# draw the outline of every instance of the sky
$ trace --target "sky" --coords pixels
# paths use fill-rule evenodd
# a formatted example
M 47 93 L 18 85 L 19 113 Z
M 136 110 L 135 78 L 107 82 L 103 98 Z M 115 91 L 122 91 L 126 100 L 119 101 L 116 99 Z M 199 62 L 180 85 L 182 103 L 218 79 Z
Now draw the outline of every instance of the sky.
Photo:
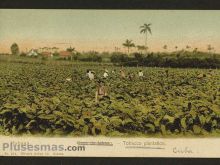
M 0 9 L 0 52 L 10 52 L 10 45 L 15 42 L 18 44 L 21 51 L 26 51 L 32 48 L 49 47 L 57 47 L 63 50 L 70 46 L 75 47 L 76 50 L 81 51 L 87 51 L 91 50 L 102 51 L 112 51 L 118 46 L 122 51 L 126 51 L 122 44 L 126 39 L 130 39 L 137 45 L 144 45 L 145 35 L 140 34 L 140 26 L 146 23 L 151 23 L 152 35 L 149 35 L 148 40 L 148 46 L 151 51 L 163 51 L 162 47 L 166 44 L 168 47 L 168 51 L 173 51 L 176 45 L 180 49 L 184 48 L 188 45 L 194 48 L 196 47 L 200 50 L 206 50 L 209 43 L 215 48 L 216 52 L 220 52 L 220 11 L 196 10 L 197 11 L 189 10 L 69 10 L 57 10 L 49 9 L 45 10 L 37 9 Z

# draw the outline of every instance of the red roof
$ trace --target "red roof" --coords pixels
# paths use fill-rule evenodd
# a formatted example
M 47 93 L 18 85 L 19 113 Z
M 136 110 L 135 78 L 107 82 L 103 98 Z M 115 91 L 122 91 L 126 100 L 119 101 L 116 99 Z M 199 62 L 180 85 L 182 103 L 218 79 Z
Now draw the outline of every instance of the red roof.
M 51 56 L 53 54 L 50 52 L 42 52 L 41 54 L 44 56 Z
M 67 51 L 60 51 L 59 54 L 61 56 L 65 56 L 63 57 L 70 56 L 73 54 L 71 52 Z

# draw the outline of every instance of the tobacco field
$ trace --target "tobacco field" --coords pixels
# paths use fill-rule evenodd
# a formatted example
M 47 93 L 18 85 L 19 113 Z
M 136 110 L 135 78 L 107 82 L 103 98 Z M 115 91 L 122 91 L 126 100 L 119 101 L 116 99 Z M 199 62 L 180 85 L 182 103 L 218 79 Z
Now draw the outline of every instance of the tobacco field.
M 212 134 L 220 135 L 220 70 L 214 69 L 174 69 L 168 68 L 169 73 L 167 76 L 164 68 L 141 68 L 144 73 L 144 79 L 139 79 L 137 75 L 139 68 L 133 67 L 125 68 L 126 73 L 134 73 L 136 76 L 132 80 L 120 78 L 119 73 L 120 67 L 112 66 L 105 67 L 109 70 L 109 76 L 106 80 L 102 78 L 104 71 L 103 66 L 73 64 L 69 65 L 54 64 L 28 63 L 16 63 L 0 62 L 0 134 L 5 135 L 35 135 L 39 134 L 45 136 L 114 136 L 118 137 L 131 136 L 188 136 L 206 136 Z M 97 103 L 95 101 L 95 94 L 98 79 L 102 79 L 108 88 L 108 96 L 104 97 Z M 94 81 L 90 81 L 86 75 L 86 69 L 92 69 L 96 73 L 96 77 Z M 72 77 L 72 81 L 66 81 L 67 77 Z M 115 74 L 111 73 L 112 69 L 116 70 Z

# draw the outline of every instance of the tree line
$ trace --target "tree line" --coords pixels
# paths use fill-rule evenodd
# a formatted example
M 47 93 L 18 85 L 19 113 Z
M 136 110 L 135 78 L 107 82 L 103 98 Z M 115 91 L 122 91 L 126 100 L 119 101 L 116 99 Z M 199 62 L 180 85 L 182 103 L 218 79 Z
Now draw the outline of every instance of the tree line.
M 149 34 L 152 35 L 151 24 L 144 23 L 140 28 L 140 33 L 145 35 L 145 45 L 135 45 L 132 40 L 126 39 L 122 46 L 127 49 L 127 53 L 120 52 L 118 47 L 115 47 L 115 52 L 111 53 L 105 52 L 100 53 L 96 51 L 80 52 L 76 51 L 75 48 L 70 47 L 65 50 L 71 52 L 71 56 L 66 57 L 65 60 L 69 60 L 89 62 L 103 62 L 103 59 L 108 59 L 107 61 L 116 64 L 114 65 L 135 66 L 161 67 L 176 67 L 185 68 L 189 67 L 194 68 L 220 68 L 220 58 L 219 54 L 212 53 L 216 49 L 209 44 L 207 48 L 208 52 L 202 52 L 198 51 L 198 48 L 194 48 L 191 52 L 190 49 L 192 48 L 188 45 L 183 49 L 178 51 L 178 46 L 175 46 L 175 52 L 166 52 L 169 46 L 165 45 L 163 46 L 164 52 L 159 52 L 155 53 L 153 52 L 149 52 L 148 41 Z M 17 55 L 25 55 L 25 53 L 19 53 L 19 47 L 15 42 L 11 47 L 12 54 Z M 53 54 L 54 59 L 63 60 L 63 58 L 59 57 L 59 53 L 55 51 Z M 131 48 L 137 48 L 138 52 L 131 53 Z M 56 51 L 58 48 L 53 47 Z M 41 58 L 46 58 L 45 56 Z
M 137 66 L 156 67 L 162 67 L 183 68 L 220 68 L 220 60 L 219 55 L 215 54 L 214 55 L 210 55 L 204 52 L 199 52 L 195 53 L 189 52 L 166 53 L 154 53 L 152 52 L 145 55 L 138 53 L 133 53 L 133 54 L 129 56 L 125 54 L 119 53 L 114 53 L 111 57 L 111 62 L 115 64 L 116 65 L 131 66 Z

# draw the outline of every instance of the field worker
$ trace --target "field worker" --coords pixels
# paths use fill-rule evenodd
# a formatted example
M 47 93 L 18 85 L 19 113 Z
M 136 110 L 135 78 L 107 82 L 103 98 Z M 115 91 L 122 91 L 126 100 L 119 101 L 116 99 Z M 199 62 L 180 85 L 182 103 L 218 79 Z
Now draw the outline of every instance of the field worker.
M 95 98 L 96 104 L 102 97 L 107 96 L 107 90 L 105 84 L 104 86 L 104 82 L 99 80 L 98 82 L 96 94 L 95 92 Z
M 66 78 L 66 81 L 71 82 L 73 80 L 70 78 Z
M 77 70 L 75 69 L 73 69 L 72 76 L 72 81 L 74 81 L 74 79 L 77 79 Z
M 103 77 L 106 78 L 108 77 L 108 72 L 105 71 Z
M 123 66 L 122 66 L 120 70 L 120 74 L 122 78 L 125 78 L 126 77 L 125 72 Z
M 134 74 L 132 73 L 128 73 L 128 76 L 129 80 L 133 80 L 134 76 Z
M 87 76 L 88 76 L 90 80 L 94 80 L 94 72 L 90 71 L 92 70 L 87 70 Z
M 142 70 L 139 70 L 138 74 L 139 78 L 143 78 L 144 75 Z
M 165 70 L 166 76 L 167 78 L 169 75 L 169 70 L 167 69 Z

